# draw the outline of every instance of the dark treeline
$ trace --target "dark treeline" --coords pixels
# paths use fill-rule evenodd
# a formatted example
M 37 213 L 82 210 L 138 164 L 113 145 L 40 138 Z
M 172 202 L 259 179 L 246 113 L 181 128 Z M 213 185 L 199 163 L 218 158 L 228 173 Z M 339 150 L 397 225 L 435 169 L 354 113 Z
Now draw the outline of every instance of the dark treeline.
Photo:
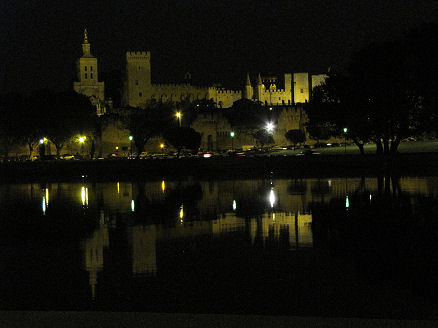
M 363 155 L 365 143 L 372 142 L 376 144 L 378 154 L 390 155 L 395 154 L 401 141 L 407 137 L 424 136 L 431 133 L 436 136 L 438 125 L 438 93 L 438 65 L 436 60 L 438 53 L 433 45 L 438 43 L 438 25 L 429 25 L 410 32 L 401 40 L 369 45 L 353 56 L 347 73 L 331 72 L 324 84 L 315 88 L 312 100 L 306 107 L 309 118 L 307 129 L 315 139 L 326 139 L 331 136 L 351 139 L 359 148 Z

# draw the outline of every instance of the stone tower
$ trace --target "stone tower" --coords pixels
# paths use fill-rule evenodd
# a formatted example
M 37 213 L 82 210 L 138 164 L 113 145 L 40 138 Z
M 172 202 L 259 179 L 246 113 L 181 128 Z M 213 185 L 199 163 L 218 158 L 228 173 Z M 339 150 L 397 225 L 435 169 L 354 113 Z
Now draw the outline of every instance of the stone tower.
M 253 87 L 252 87 L 249 75 L 249 73 L 247 73 L 246 82 L 244 92 L 244 98 L 247 99 L 252 100 L 253 96 Z
M 137 52 L 126 52 L 126 66 L 124 86 L 123 105 L 126 106 L 138 107 L 145 103 L 147 99 L 150 99 L 152 90 L 151 75 L 150 52 L 142 51 Z
M 77 68 L 77 81 L 73 83 L 73 87 L 74 91 L 80 94 L 90 97 L 90 101 L 95 105 L 96 105 L 98 114 L 99 114 L 104 101 L 104 82 L 98 82 L 98 64 L 97 59 L 91 54 L 90 49 L 90 44 L 88 41 L 88 36 L 86 28 L 84 31 L 84 40 L 82 44 L 83 55 L 78 59 L 76 64 Z

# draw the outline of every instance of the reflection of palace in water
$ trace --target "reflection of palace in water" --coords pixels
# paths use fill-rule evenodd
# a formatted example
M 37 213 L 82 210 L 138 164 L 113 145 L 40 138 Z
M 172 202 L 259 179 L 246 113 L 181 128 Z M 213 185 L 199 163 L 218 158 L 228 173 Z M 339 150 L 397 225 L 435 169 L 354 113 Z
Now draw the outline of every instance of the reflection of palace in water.
M 154 181 L 140 184 L 120 182 L 108 183 L 52 183 L 46 184 L 0 185 L 0 199 L 2 203 L 19 195 L 23 198 L 40 204 L 42 214 L 46 216 L 54 202 L 62 202 L 68 206 L 80 206 L 86 211 L 92 208 L 99 214 L 99 225 L 92 235 L 83 240 L 84 267 L 88 274 L 93 298 L 99 274 L 104 268 L 104 250 L 111 252 L 111 232 L 116 219 L 128 220 L 137 214 L 138 202 L 164 203 L 172 191 L 196 184 L 200 186 L 202 192 L 199 198 L 191 201 L 197 209 L 198 216 L 190 217 L 186 212 L 186 204 L 182 203 L 175 208 L 174 220 L 165 224 L 158 222 L 147 224 L 127 224 L 127 245 L 130 249 L 133 276 L 159 274 L 159 261 L 157 261 L 157 244 L 172 240 L 192 239 L 201 236 L 210 236 L 220 238 L 232 233 L 238 233 L 244 236 L 251 246 L 266 247 L 268 241 L 288 240 L 284 244 L 289 250 L 308 249 L 313 246 L 311 203 L 324 202 L 358 192 L 376 193 L 379 187 L 378 179 L 374 178 L 335 178 L 329 179 L 237 180 L 188 182 Z M 400 178 L 399 189 L 410 194 L 438 195 L 438 178 Z M 140 213 L 144 216 L 148 215 L 147 211 Z

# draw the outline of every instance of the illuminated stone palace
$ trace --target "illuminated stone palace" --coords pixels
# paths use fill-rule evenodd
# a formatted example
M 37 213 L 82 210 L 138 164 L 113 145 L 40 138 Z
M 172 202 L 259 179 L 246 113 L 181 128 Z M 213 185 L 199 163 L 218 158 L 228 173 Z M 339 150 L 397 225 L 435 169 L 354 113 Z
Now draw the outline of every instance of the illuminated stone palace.
M 259 73 L 255 86 L 251 84 L 250 77 L 247 73 L 246 82 L 243 91 L 226 89 L 213 86 L 195 86 L 188 84 L 153 84 L 151 78 L 151 53 L 146 51 L 130 51 L 126 53 L 126 65 L 123 95 L 123 106 L 142 107 L 150 100 L 179 102 L 186 99 L 193 100 L 213 100 L 218 108 L 228 108 L 232 106 L 234 102 L 243 98 L 258 101 L 265 105 L 270 106 L 292 105 L 295 103 L 304 103 L 309 101 L 311 90 L 316 86 L 322 83 L 326 78 L 325 74 L 312 75 L 308 73 L 288 73 L 283 75 L 282 80 L 275 76 L 267 76 L 262 78 Z
M 125 78 L 123 82 L 122 107 L 143 107 L 150 100 L 179 102 L 185 100 L 213 100 L 218 108 L 229 108 L 236 101 L 244 98 L 260 102 L 268 106 L 282 106 L 308 102 L 313 88 L 323 82 L 327 76 L 324 74 L 313 75 L 308 73 L 286 73 L 280 78 L 276 76 L 262 76 L 258 74 L 255 85 L 251 84 L 250 75 L 246 75 L 246 83 L 241 90 L 226 89 L 214 86 L 195 86 L 188 83 L 180 84 L 153 84 L 151 77 L 151 53 L 147 51 L 127 51 L 126 58 Z M 77 61 L 77 81 L 73 85 L 73 89 L 78 93 L 88 96 L 97 108 L 99 114 L 103 114 L 105 105 L 104 90 L 104 82 L 98 82 L 98 59 L 91 54 L 87 31 L 85 30 L 82 46 L 83 54 Z
M 196 86 L 189 83 L 175 84 L 155 84 L 151 78 L 151 53 L 147 51 L 127 51 L 126 56 L 126 64 L 123 82 L 122 99 L 122 107 L 145 107 L 150 100 L 175 102 L 201 100 L 212 100 L 219 110 L 214 112 L 200 114 L 190 126 L 201 134 L 201 150 L 225 150 L 233 148 L 248 148 L 258 145 L 253 136 L 253 131 L 248 131 L 243 127 L 233 127 L 226 117 L 222 113 L 220 109 L 231 107 L 236 100 L 246 99 L 258 102 L 270 108 L 275 127 L 273 134 L 275 145 L 287 145 L 291 143 L 284 137 L 287 131 L 293 129 L 303 129 L 307 118 L 301 107 L 295 104 L 305 103 L 310 100 L 312 88 L 324 82 L 326 74 L 288 73 L 279 76 L 263 76 L 259 73 L 251 78 L 248 72 L 242 90 L 226 89 L 214 86 Z M 88 96 L 96 107 L 98 116 L 104 114 L 107 108 L 112 108 L 111 100 L 105 102 L 104 91 L 104 82 L 98 81 L 98 59 L 91 54 L 87 31 L 85 29 L 82 47 L 83 55 L 77 61 L 77 81 L 73 85 L 74 90 L 78 93 Z M 126 155 L 130 146 L 129 133 L 118 121 L 107 125 L 102 132 L 102 141 L 99 147 L 99 154 L 104 155 L 121 151 L 121 155 Z M 158 146 L 164 141 L 157 137 L 152 139 L 146 146 L 147 151 L 159 151 Z M 232 130 L 236 134 L 231 141 L 230 134 Z

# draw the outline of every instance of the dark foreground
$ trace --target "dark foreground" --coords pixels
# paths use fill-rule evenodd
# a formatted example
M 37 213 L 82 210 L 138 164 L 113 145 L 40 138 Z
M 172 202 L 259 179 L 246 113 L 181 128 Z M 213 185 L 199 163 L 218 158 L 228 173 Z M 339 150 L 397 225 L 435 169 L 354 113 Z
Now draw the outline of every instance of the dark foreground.
M 281 156 L 244 158 L 218 158 L 126 160 L 74 161 L 59 161 L 4 163 L 0 165 L 0 180 L 5 181 L 26 181 L 26 182 L 51 179 L 78 180 L 84 175 L 93 180 L 102 181 L 110 179 L 123 179 L 144 178 L 159 179 L 164 177 L 176 179 L 190 176 L 196 178 L 242 178 L 261 177 L 272 174 L 276 176 L 287 176 L 314 177 L 356 175 L 361 174 L 379 175 L 388 173 L 398 175 L 434 175 L 438 170 L 438 153 L 403 153 L 388 161 L 376 155 L 339 155 L 299 156 Z
M 221 315 L 166 314 L 144 313 L 90 312 L 0 312 L 0 327 L 61 327 L 65 328 L 76 327 L 127 327 L 131 328 L 178 327 L 249 327 L 306 327 L 310 328 L 317 327 L 356 327 L 360 328 L 371 327 L 403 327 L 436 327 L 437 322 L 431 321 L 413 321 L 339 318 L 322 318 L 255 316 Z

